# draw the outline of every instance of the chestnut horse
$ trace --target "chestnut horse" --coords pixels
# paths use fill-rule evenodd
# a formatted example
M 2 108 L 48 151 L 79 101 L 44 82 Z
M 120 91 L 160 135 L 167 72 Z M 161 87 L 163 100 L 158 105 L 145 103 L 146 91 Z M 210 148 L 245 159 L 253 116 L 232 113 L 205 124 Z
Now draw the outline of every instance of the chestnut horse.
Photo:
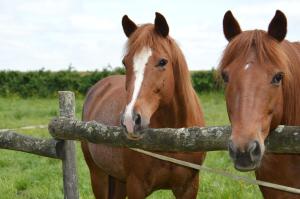
M 123 63 L 126 69 L 126 76 L 111 76 L 100 81 L 93 86 L 88 93 L 84 104 L 83 117 L 85 121 L 94 120 L 108 125 L 123 126 L 129 138 L 137 140 L 140 136 L 138 131 L 148 127 L 155 128 L 161 128 L 168 127 L 177 128 L 195 126 L 204 126 L 203 114 L 196 94 L 192 86 L 188 69 L 184 56 L 175 42 L 169 35 L 169 28 L 165 18 L 161 14 L 156 13 L 155 23 L 138 26 L 125 15 L 122 20 L 123 29 L 128 39 Z M 171 189 L 177 199 L 196 198 L 199 181 L 198 171 L 166 162 L 136 152 L 126 148 L 118 148 L 105 145 L 82 142 L 82 149 L 90 172 L 93 191 L 96 198 L 125 198 L 127 195 L 129 199 L 144 198 L 157 189 Z M 161 154 L 198 164 L 203 162 L 205 154 L 201 152 L 189 153 L 169 153 L 165 152 Z
M 229 43 L 226 48 L 220 63 L 220 70 L 226 86 L 225 93 L 228 113 L 232 128 L 231 138 L 229 142 L 229 153 L 234 163 L 235 168 L 241 171 L 256 170 L 256 177 L 261 180 L 293 187 L 300 188 L 300 155 L 264 153 L 265 149 L 264 142 L 270 131 L 280 125 L 300 125 L 300 43 L 284 40 L 287 32 L 287 20 L 285 16 L 281 11 L 277 10 L 275 15 L 270 23 L 267 31 L 260 30 L 242 31 L 238 23 L 229 10 L 225 15 L 223 21 L 223 28 L 224 34 Z M 281 198 L 300 198 L 300 195 L 296 195 L 264 187 L 260 187 L 264 197 L 272 199 Z

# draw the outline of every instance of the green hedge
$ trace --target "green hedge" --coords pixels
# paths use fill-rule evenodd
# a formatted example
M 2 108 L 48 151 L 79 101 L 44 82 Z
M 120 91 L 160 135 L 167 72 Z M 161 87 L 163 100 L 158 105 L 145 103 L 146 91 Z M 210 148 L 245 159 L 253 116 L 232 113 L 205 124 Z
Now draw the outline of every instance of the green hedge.
M 59 90 L 70 90 L 76 92 L 74 93 L 85 95 L 89 88 L 99 80 L 103 78 L 111 75 L 120 74 L 124 74 L 124 68 L 117 68 L 113 70 L 105 69 L 102 71 L 85 72 L 81 72 L 70 70 L 60 71 L 56 72 L 44 71 L 44 70 L 29 72 L 5 71 L 0 71 L 0 96 L 9 96 L 16 95 L 24 98 L 33 96 L 44 97 L 48 97 L 55 96 Z M 214 70 L 210 71 L 195 71 L 191 72 L 191 74 L 193 85 L 197 92 L 208 91 L 212 91 L 219 90 L 223 87 L 216 79 Z
M 218 91 L 223 89 L 223 82 L 218 78 L 217 71 L 213 69 L 214 70 L 208 71 L 192 71 L 191 73 L 191 77 L 194 89 L 198 92 L 203 92 Z

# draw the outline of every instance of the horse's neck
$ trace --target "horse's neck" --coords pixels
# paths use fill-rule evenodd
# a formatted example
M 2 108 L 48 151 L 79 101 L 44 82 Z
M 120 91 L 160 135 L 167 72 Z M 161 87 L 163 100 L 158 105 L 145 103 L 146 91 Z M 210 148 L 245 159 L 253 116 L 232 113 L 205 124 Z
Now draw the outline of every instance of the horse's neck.
M 174 96 L 172 101 L 170 104 L 162 106 L 158 109 L 151 119 L 151 126 L 157 128 L 176 128 L 196 126 L 203 126 L 204 124 L 202 112 L 199 105 L 197 97 L 194 93 L 190 96 L 188 104 L 186 99 L 184 99 L 181 93 L 176 92 L 175 96 Z
M 190 78 L 189 79 L 190 74 L 184 56 L 176 44 L 175 46 L 174 44 L 173 49 L 177 49 L 176 53 L 176 60 L 173 60 L 174 65 L 173 69 L 174 79 L 176 80 L 174 96 L 170 104 L 160 107 L 157 112 L 154 116 L 152 121 L 158 126 L 154 127 L 166 127 L 175 128 L 195 126 L 204 126 L 204 121 L 202 111 L 199 103 L 198 98 L 192 86 Z

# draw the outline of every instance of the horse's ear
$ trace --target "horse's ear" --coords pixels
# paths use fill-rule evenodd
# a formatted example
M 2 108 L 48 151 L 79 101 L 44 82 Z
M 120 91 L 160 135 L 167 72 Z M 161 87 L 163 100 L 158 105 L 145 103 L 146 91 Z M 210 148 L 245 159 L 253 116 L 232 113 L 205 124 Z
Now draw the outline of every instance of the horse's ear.
M 275 15 L 269 25 L 268 30 L 268 34 L 280 42 L 285 38 L 287 31 L 287 21 L 286 17 L 283 12 L 282 12 L 279 10 L 277 10 Z
M 129 37 L 130 37 L 131 34 L 137 29 L 137 25 L 130 19 L 129 18 L 127 15 L 124 15 L 122 19 L 122 24 L 123 30 L 126 36 Z
M 239 24 L 235 18 L 230 10 L 228 10 L 225 14 L 223 20 L 223 30 L 225 37 L 228 41 L 232 40 L 233 38 L 242 32 L 241 28 L 240 28 Z
M 156 14 L 154 26 L 155 26 L 155 31 L 164 37 L 167 37 L 169 33 L 169 27 L 167 22 L 164 16 L 161 14 L 157 12 L 154 14 Z

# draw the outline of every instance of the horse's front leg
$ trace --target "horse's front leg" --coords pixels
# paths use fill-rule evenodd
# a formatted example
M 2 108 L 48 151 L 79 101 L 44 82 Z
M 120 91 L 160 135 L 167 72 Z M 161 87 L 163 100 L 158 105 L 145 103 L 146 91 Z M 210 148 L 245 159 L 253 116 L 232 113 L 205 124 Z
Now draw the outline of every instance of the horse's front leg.
M 176 187 L 173 188 L 172 191 L 176 198 L 177 199 L 196 199 L 198 191 L 199 181 L 199 175 L 197 174 L 187 183 L 184 186 Z
M 126 187 L 127 195 L 128 199 L 142 199 L 146 198 L 147 194 L 145 190 L 144 183 L 143 181 L 139 180 L 136 176 L 132 175 L 128 177 L 126 181 Z
M 112 182 L 110 184 L 109 195 L 109 199 L 125 199 L 126 197 L 126 185 L 125 183 L 113 178 Z

